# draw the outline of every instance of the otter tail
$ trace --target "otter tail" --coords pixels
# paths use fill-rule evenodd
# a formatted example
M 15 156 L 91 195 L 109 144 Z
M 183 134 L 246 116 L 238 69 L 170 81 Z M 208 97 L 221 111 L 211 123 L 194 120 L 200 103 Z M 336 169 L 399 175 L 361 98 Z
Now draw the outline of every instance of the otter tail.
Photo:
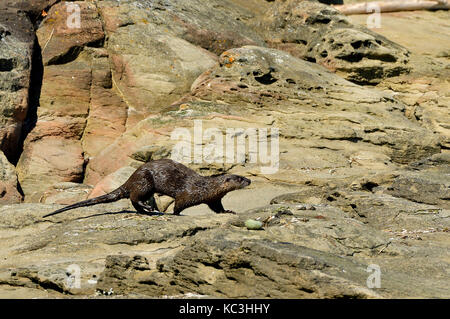
M 65 211 L 81 207 L 84 207 L 98 204 L 102 203 L 106 203 L 113 202 L 126 197 L 127 196 L 127 192 L 120 187 L 119 188 L 107 194 L 80 202 L 64 207 L 53 212 L 43 216 L 43 218 L 58 214 Z

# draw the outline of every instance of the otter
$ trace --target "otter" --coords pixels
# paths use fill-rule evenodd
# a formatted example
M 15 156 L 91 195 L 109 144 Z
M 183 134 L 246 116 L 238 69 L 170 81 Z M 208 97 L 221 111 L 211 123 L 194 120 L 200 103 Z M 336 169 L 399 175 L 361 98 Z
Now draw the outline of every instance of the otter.
M 198 174 L 193 170 L 182 164 L 169 159 L 152 160 L 144 164 L 137 169 L 124 184 L 107 194 L 70 205 L 43 216 L 43 218 L 58 214 L 71 209 L 99 204 L 113 202 L 125 198 L 129 198 L 138 213 L 154 213 L 157 209 L 156 204 L 149 205 L 146 201 L 153 198 L 154 193 L 170 196 L 175 199 L 175 204 L 173 214 L 178 216 L 184 209 L 204 203 L 208 205 L 210 209 L 216 213 L 230 213 L 235 214 L 233 211 L 225 210 L 221 202 L 221 200 L 228 192 L 246 187 L 252 182 L 243 176 L 228 174 L 224 174 L 208 176 L 203 176 Z

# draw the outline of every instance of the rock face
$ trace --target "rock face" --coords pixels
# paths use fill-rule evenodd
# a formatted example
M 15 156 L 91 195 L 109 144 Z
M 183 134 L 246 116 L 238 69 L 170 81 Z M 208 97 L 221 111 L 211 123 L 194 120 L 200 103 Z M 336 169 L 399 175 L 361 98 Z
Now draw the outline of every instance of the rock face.
M 33 27 L 27 16 L 23 13 L 18 13 L 11 9 L 7 10 L 2 8 L 3 4 L 0 8 L 0 106 L 1 113 L 0 122 L 0 149 L 7 157 L 12 162 L 17 162 L 22 128 L 26 118 L 29 102 L 29 95 L 32 59 L 34 42 L 35 37 L 33 31 Z
M 182 296 L 190 294 L 218 297 L 243 298 L 335 298 L 352 297 L 361 298 L 414 297 L 448 297 L 446 274 L 448 263 L 443 259 L 448 248 L 448 211 L 438 206 L 416 203 L 388 195 L 381 189 L 376 192 L 351 190 L 342 185 L 333 194 L 337 199 L 323 198 L 327 202 L 306 205 L 308 193 L 318 197 L 325 188 L 310 186 L 297 195 L 284 196 L 273 200 L 274 204 L 245 212 L 238 216 L 207 214 L 192 216 L 144 216 L 135 214 L 127 201 L 76 210 L 52 217 L 50 222 L 42 220 L 40 216 L 55 208 L 49 205 L 23 204 L 3 207 L 0 211 L 2 218 L 2 233 L 9 234 L 9 247 L 3 247 L 0 277 L 2 285 L 14 290 L 24 286 L 31 295 L 46 289 L 50 297 L 68 294 L 95 296 L 95 293 L 117 296 L 142 297 Z M 382 271 L 381 289 L 368 289 L 368 266 L 376 264 Z M 71 264 L 81 268 L 80 287 L 71 287 L 66 272 Z M 249 218 L 260 220 L 264 225 L 263 230 L 247 230 L 243 222 Z M 24 231 L 33 233 L 27 237 L 22 236 Z
M 448 298 L 449 202 L 449 61 L 440 27 L 448 25 L 448 12 L 405 13 L 404 18 L 418 20 L 399 45 L 389 40 L 404 32 L 392 22 L 402 14 L 382 15 L 389 28 L 377 29 L 387 37 L 359 25 L 325 4 L 314 1 L 121 0 L 87 1 L 4 1 L 0 6 L 0 201 L 0 297 L 162 297 L 279 298 Z M 155 196 L 161 215 L 137 215 L 128 200 L 72 210 L 43 220 L 42 216 L 66 205 L 105 194 L 120 186 L 143 162 L 182 154 L 188 165 L 203 175 L 228 172 L 252 178 L 250 188 L 229 193 L 223 200 L 225 208 L 237 211 L 237 215 L 215 215 L 204 204 L 184 211 L 182 216 L 171 216 L 173 198 Z M 428 53 L 417 42 L 417 34 L 430 35 L 434 52 Z M 381 288 L 374 288 L 370 273 L 381 271 Z M 243 158 L 238 156 L 239 140 L 245 146 Z M 249 219 L 263 226 L 247 229 Z M 181 153 L 180 144 L 190 151 Z
M 17 188 L 18 182 L 16 174 L 15 167 L 11 164 L 9 162 L 4 154 L 0 152 L 0 194 L 2 203 L 7 204 L 18 203 L 22 201 L 22 196 L 19 192 Z
M 268 29 L 267 41 L 270 46 L 285 50 L 297 57 L 323 65 L 347 79 L 356 83 L 379 83 L 382 79 L 408 72 L 409 53 L 406 49 L 382 36 L 363 27 L 353 25 L 348 18 L 335 9 L 323 4 L 312 1 L 277 1 L 273 8 L 268 9 L 266 21 L 262 22 L 262 26 Z

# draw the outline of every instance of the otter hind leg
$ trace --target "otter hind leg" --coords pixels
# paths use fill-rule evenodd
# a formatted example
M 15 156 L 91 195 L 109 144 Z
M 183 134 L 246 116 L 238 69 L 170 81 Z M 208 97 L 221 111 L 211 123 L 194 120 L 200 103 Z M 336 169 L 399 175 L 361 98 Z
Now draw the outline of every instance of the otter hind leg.
M 156 203 L 153 196 L 153 191 L 143 188 L 138 188 L 132 192 L 131 191 L 130 198 L 133 206 L 139 214 L 148 214 L 159 213 Z
M 162 214 L 162 213 L 158 211 L 158 209 L 154 206 L 149 205 L 142 201 L 132 201 L 132 204 L 134 208 L 135 208 L 138 214 Z

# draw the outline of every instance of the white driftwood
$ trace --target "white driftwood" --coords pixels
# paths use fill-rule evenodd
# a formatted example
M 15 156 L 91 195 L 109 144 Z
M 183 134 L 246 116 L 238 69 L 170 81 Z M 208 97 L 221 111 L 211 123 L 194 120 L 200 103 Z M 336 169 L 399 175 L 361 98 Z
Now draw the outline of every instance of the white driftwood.
M 419 10 L 438 9 L 450 9 L 450 6 L 448 0 L 406 0 L 402 1 L 378 1 L 361 3 L 338 5 L 332 6 L 337 9 L 342 13 L 346 15 L 359 14 L 388 12 L 409 11 Z

